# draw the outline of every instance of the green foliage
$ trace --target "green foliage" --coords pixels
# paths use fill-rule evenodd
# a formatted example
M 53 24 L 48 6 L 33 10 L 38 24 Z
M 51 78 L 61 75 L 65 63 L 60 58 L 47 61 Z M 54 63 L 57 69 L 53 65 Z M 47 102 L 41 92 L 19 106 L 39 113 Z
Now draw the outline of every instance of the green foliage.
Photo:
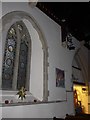
M 18 91 L 17 96 L 18 94 L 20 99 L 21 97 L 21 101 L 22 100 L 26 98 L 25 94 L 26 96 L 26 91 L 27 91 L 24 87 L 20 87 L 22 88 Z

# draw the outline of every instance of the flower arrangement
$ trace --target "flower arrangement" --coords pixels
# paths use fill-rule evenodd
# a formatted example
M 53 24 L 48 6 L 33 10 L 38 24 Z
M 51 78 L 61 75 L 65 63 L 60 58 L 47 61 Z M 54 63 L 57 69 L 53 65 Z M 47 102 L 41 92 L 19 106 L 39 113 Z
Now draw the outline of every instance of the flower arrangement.
M 18 95 L 20 96 L 17 98 L 21 98 L 21 100 L 25 99 L 26 98 L 25 94 L 26 96 L 26 91 L 27 91 L 22 85 L 21 89 L 17 92 L 17 96 Z

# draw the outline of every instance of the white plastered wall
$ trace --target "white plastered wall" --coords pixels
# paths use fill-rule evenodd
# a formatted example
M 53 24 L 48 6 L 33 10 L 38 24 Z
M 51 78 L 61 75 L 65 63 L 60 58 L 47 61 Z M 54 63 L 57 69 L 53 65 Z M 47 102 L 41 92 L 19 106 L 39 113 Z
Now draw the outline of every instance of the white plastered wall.
M 35 31 L 35 27 L 34 29 L 32 25 L 28 20 L 23 20 L 25 24 L 29 31 L 31 39 L 31 67 L 30 72 L 31 70 L 30 75 L 30 84 L 29 82 L 30 86 L 30 91 L 33 95 L 34 96 L 40 100 L 43 100 L 43 54 L 42 45 L 38 34 L 36 30 Z
M 37 9 L 39 8 L 30 8 L 30 6 L 26 3 L 4 3 L 3 6 L 3 16 L 8 13 L 12 11 L 22 11 L 26 12 L 31 15 L 32 15 L 39 25 L 46 39 L 48 47 L 48 61 L 49 65 L 48 70 L 48 85 L 49 95 L 48 99 L 49 101 L 62 100 L 66 100 L 66 92 L 67 90 L 70 91 L 72 90 L 72 83 L 71 79 L 72 69 L 72 62 L 75 51 L 70 51 L 66 49 L 61 46 L 61 27 L 48 17 L 39 10 Z M 11 117 L 18 118 L 16 117 L 25 118 L 38 118 L 42 117 L 47 118 L 52 118 L 53 116 L 60 117 L 65 117 L 66 114 L 74 114 L 73 99 L 73 94 L 71 93 L 69 93 L 66 101 L 59 103 L 42 104 L 38 105 L 21 106 L 11 107 L 3 107 L 3 111 L 2 116 L 5 117 L 9 118 Z M 56 88 L 55 67 L 56 69 L 56 67 L 61 69 L 65 71 L 65 88 Z M 13 114 L 11 114 L 11 111 L 13 111 Z M 76 41 L 74 37 L 73 40 L 75 40 Z M 37 83 L 36 86 L 37 88 Z M 69 112 L 68 110 L 69 107 Z

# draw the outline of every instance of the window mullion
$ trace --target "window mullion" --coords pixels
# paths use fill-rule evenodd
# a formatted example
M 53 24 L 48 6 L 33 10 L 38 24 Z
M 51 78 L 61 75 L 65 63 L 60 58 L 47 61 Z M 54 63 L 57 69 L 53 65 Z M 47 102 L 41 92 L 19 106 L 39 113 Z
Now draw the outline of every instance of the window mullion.
M 24 86 L 28 89 L 26 90 L 30 90 L 30 84 L 29 86 L 30 82 L 29 84 L 30 80 L 29 82 L 30 76 L 30 69 L 31 57 L 31 44 L 32 43 L 28 42 L 29 43 L 28 47 L 29 45 L 28 50 L 28 55 L 27 62 L 28 60 L 27 64 L 27 68 L 26 79 L 26 86 Z M 31 39 L 31 38 L 30 37 L 30 39 Z M 29 40 L 28 39 L 28 41 L 29 41 Z
M 17 42 L 16 53 L 15 64 L 14 69 L 13 82 L 12 86 L 14 90 L 17 90 L 17 84 L 18 70 L 19 60 L 20 46 L 21 39 L 20 36 L 21 38 L 19 31 L 17 27 L 17 23 L 15 26 L 17 35 Z

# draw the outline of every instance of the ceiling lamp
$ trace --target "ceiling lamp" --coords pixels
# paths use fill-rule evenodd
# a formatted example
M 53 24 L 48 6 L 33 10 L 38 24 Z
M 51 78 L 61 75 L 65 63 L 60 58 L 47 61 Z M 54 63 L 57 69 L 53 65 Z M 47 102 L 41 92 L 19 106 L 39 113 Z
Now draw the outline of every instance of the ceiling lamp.
M 70 50 L 74 50 L 75 48 L 74 44 L 73 43 L 72 34 L 69 32 L 65 31 L 65 29 L 63 30 L 62 28 L 62 46 Z M 63 34 L 63 32 L 64 32 L 64 33 Z
M 67 47 L 69 50 L 74 50 L 75 48 L 75 47 L 72 41 L 72 37 L 71 33 L 67 33 L 66 39 Z

